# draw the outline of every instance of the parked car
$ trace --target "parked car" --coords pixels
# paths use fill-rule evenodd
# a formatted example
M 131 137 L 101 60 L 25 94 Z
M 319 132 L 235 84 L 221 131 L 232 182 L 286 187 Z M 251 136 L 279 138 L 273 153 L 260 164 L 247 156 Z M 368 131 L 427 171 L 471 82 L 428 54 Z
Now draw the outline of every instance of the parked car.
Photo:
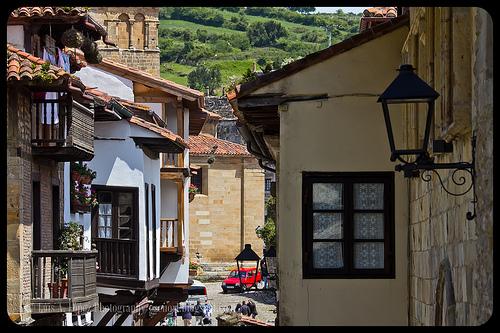
M 236 269 L 231 271 L 228 277 L 223 281 L 221 286 L 223 290 L 223 293 L 227 293 L 229 289 L 230 290 L 236 290 L 241 292 L 244 291 L 250 287 L 255 283 L 259 283 L 261 280 L 261 273 L 259 270 L 256 274 L 256 268 L 240 268 L 239 274 L 240 278 L 238 275 L 238 270 Z M 241 276 L 241 282 L 239 281 Z
M 188 292 L 188 298 L 183 302 L 179 302 L 178 307 L 178 314 L 180 315 L 184 311 L 184 307 L 187 306 L 189 307 L 191 312 L 194 313 L 194 307 L 197 303 L 198 299 L 201 304 L 206 304 L 208 301 L 207 291 L 206 287 L 203 283 L 198 280 L 193 280 L 193 284 L 189 287 Z

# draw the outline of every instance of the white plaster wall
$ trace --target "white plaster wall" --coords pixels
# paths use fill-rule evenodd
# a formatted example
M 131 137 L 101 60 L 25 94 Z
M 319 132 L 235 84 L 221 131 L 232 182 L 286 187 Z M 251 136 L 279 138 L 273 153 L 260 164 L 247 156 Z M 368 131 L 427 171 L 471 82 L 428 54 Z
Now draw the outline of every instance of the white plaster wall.
M 95 158 L 88 163 L 89 167 L 97 172 L 97 176 L 92 183 L 95 184 L 113 186 L 134 187 L 138 189 L 139 196 L 138 201 L 139 208 L 138 215 L 139 219 L 138 223 L 139 227 L 139 280 L 146 280 L 146 246 L 146 233 L 144 183 L 149 183 L 154 182 L 159 189 L 159 160 L 151 160 L 145 156 L 142 150 L 137 148 L 133 140 L 128 136 L 143 136 L 160 137 L 152 132 L 134 125 L 131 126 L 127 121 L 123 120 L 118 122 L 97 122 L 95 125 L 95 136 L 125 138 L 125 141 L 111 140 L 94 140 Z
M 394 163 L 389 161 L 390 153 L 382 111 L 376 96 L 365 97 L 358 94 L 380 94 L 398 73 L 394 70 L 400 66 L 400 50 L 409 29 L 403 27 L 344 53 L 312 66 L 260 90 L 255 93 L 280 92 L 291 94 L 312 94 L 327 93 L 332 98 L 322 101 L 288 103 L 288 111 L 280 111 L 280 138 L 278 202 L 278 255 L 280 282 L 279 311 L 281 325 L 408 325 L 408 275 L 407 230 L 408 216 L 407 183 L 402 174 L 395 172 L 395 279 L 302 279 L 302 171 L 344 172 L 369 171 L 394 171 Z M 393 120 L 393 126 L 403 125 L 401 116 Z M 354 96 L 334 97 L 345 94 Z M 397 137 L 396 142 L 403 138 Z
M 15 47 L 24 51 L 25 51 L 24 38 L 24 27 L 21 25 L 7 25 L 7 43 L 11 44 Z
M 175 106 L 171 103 L 166 103 L 165 106 L 166 114 L 166 118 L 168 118 L 163 120 L 166 121 L 167 127 L 168 129 L 174 133 L 178 133 L 177 128 L 177 117 L 176 110 Z
M 154 276 L 159 277 L 159 268 L 160 254 L 159 250 L 160 224 L 160 211 L 161 213 L 160 204 L 161 191 L 160 176 L 160 159 L 152 159 L 145 155 L 144 156 L 144 182 L 149 184 L 149 215 L 150 219 L 149 224 L 149 254 L 150 258 L 153 258 L 153 252 L 156 252 L 156 266 L 153 268 L 153 260 L 150 260 L 150 265 L 149 269 L 151 273 L 150 276 L 152 277 L 154 272 L 155 272 Z M 152 219 L 153 215 L 152 210 L 153 207 L 152 202 L 152 196 L 151 185 L 155 185 L 156 191 L 155 205 L 156 209 L 156 229 L 152 231 Z M 156 243 L 153 245 L 153 232 L 156 232 Z M 144 232 L 146 232 L 146 228 L 144 225 Z
M 162 110 L 162 103 L 148 103 L 144 102 L 140 104 L 143 104 L 149 106 L 159 117 L 163 119 Z
M 76 76 L 80 78 L 85 85 L 89 87 L 95 88 L 112 96 L 116 96 L 127 100 L 134 101 L 133 86 L 132 81 L 97 68 L 88 66 L 75 73 Z

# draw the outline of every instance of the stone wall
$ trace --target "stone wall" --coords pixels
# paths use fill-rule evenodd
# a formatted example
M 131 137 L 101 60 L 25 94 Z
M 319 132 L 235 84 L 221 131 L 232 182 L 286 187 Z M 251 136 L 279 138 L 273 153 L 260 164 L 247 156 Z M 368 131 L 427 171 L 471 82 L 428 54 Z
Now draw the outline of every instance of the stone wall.
M 104 58 L 122 63 L 134 68 L 138 68 L 156 76 L 160 76 L 160 52 L 158 45 L 159 7 L 93 7 L 90 12 L 93 18 L 105 27 L 108 33 L 108 39 L 117 44 L 117 48 L 106 45 L 101 41 L 99 43 L 99 49 Z
M 63 165 L 51 161 L 34 159 L 31 155 L 31 130 L 30 99 L 29 92 L 19 88 L 13 89 L 9 88 L 7 94 L 8 115 L 7 120 L 7 163 L 8 167 L 7 180 L 7 309 L 11 320 L 21 323 L 28 322 L 31 314 L 30 304 L 31 294 L 31 254 L 33 243 L 32 188 L 33 181 L 40 181 L 41 233 L 41 249 L 53 249 L 52 185 L 59 185 L 59 197 L 63 199 Z M 60 222 L 63 218 L 63 200 L 59 202 Z
M 443 154 L 434 154 L 435 162 L 472 161 L 472 137 L 477 134 L 476 165 L 477 179 L 476 188 L 478 203 L 476 209 L 477 217 L 470 221 L 466 219 L 467 212 L 472 211 L 473 191 L 463 196 L 454 196 L 446 193 L 434 174 L 430 183 L 418 178 L 410 179 L 410 316 L 409 321 L 411 325 L 476 325 L 486 322 L 492 311 L 492 107 L 492 65 L 491 44 L 492 25 L 487 13 L 479 9 L 454 7 L 450 9 L 438 8 L 411 8 L 410 32 L 402 54 L 404 62 L 413 64 L 417 69 L 419 76 L 434 87 L 441 95 L 437 101 L 432 139 L 446 139 L 453 143 L 453 153 Z M 414 107 L 408 107 L 404 125 L 407 144 L 416 144 L 422 140 L 424 122 Z M 451 191 L 457 193 L 465 190 L 470 183 L 469 177 L 465 186 L 458 186 L 453 182 L 451 171 L 440 170 L 444 185 Z
M 206 157 L 190 155 L 191 164 L 202 166 L 204 175 L 202 180 L 206 183 L 206 194 L 197 194 L 190 204 L 190 253 L 200 252 L 203 262 L 232 262 L 245 243 L 250 243 L 257 254 L 262 255 L 263 242 L 255 236 L 255 228 L 264 223 L 264 175 L 254 158 L 248 158 L 216 156 L 216 161 L 208 167 L 206 163 Z M 242 167 L 243 171 L 243 200 L 244 230 L 243 234 L 241 229 L 242 201 Z

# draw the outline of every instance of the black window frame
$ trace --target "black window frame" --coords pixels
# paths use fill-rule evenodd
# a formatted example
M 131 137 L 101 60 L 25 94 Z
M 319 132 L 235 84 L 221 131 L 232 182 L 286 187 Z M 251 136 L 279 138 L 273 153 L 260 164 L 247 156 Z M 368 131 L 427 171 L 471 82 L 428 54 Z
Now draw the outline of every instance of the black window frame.
M 198 187 L 198 194 L 204 194 L 203 191 L 203 169 L 201 166 L 200 168 L 196 170 L 196 174 L 192 174 L 190 183 Z
M 131 234 L 135 237 L 132 239 L 128 239 L 139 242 L 139 217 L 138 213 L 139 209 L 139 188 L 135 187 L 130 187 L 112 186 L 92 184 L 92 189 L 96 190 L 96 196 L 100 192 L 112 192 L 112 237 L 109 239 L 119 239 L 118 226 L 118 193 L 132 193 L 132 208 L 133 210 L 132 215 L 133 221 Z M 98 205 L 92 209 L 92 238 L 98 238 L 98 220 L 99 214 Z
M 395 238 L 394 234 L 395 224 L 395 217 L 394 172 L 303 172 L 302 179 L 302 190 L 303 196 L 302 209 L 302 262 L 304 279 L 321 279 L 326 278 L 331 279 L 372 278 L 395 279 Z M 354 223 L 353 218 L 355 210 L 353 206 L 353 183 L 384 183 L 384 235 L 384 269 L 354 269 L 354 242 L 363 241 L 354 239 Z M 343 183 L 343 191 L 343 215 L 343 250 L 344 266 L 340 268 L 317 269 L 313 267 L 313 221 L 312 190 L 313 183 Z

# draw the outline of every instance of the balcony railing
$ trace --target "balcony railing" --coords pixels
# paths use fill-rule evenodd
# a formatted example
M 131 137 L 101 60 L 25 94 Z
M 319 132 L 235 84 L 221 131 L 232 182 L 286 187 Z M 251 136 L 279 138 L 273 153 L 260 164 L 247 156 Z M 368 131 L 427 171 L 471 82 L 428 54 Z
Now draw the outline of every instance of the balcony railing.
M 182 154 L 168 153 L 161 153 L 161 167 L 164 168 L 175 168 L 182 167 L 181 158 L 182 160 Z
M 74 101 L 69 96 L 64 96 L 57 99 L 47 99 L 33 98 L 32 103 L 31 118 L 32 130 L 31 128 L 33 154 L 45 156 L 59 161 L 88 160 L 92 159 L 94 152 L 93 144 L 94 130 L 94 117 L 93 112 L 84 106 Z
M 95 238 L 92 240 L 95 244 L 98 251 L 98 258 L 97 256 L 98 267 L 97 271 L 98 275 L 112 275 L 125 277 L 136 278 L 138 273 L 137 269 L 138 265 L 137 246 L 137 241 L 135 240 L 105 238 Z
M 182 230 L 179 230 L 179 223 L 178 219 L 168 218 L 160 218 L 160 251 L 165 252 L 176 253 L 182 251 Z
M 31 268 L 32 276 L 31 282 L 32 292 L 31 307 L 33 313 L 57 313 L 81 311 L 87 311 L 92 309 L 97 306 L 98 298 L 96 290 L 96 259 L 97 251 L 76 251 L 54 250 L 38 250 L 32 252 Z

